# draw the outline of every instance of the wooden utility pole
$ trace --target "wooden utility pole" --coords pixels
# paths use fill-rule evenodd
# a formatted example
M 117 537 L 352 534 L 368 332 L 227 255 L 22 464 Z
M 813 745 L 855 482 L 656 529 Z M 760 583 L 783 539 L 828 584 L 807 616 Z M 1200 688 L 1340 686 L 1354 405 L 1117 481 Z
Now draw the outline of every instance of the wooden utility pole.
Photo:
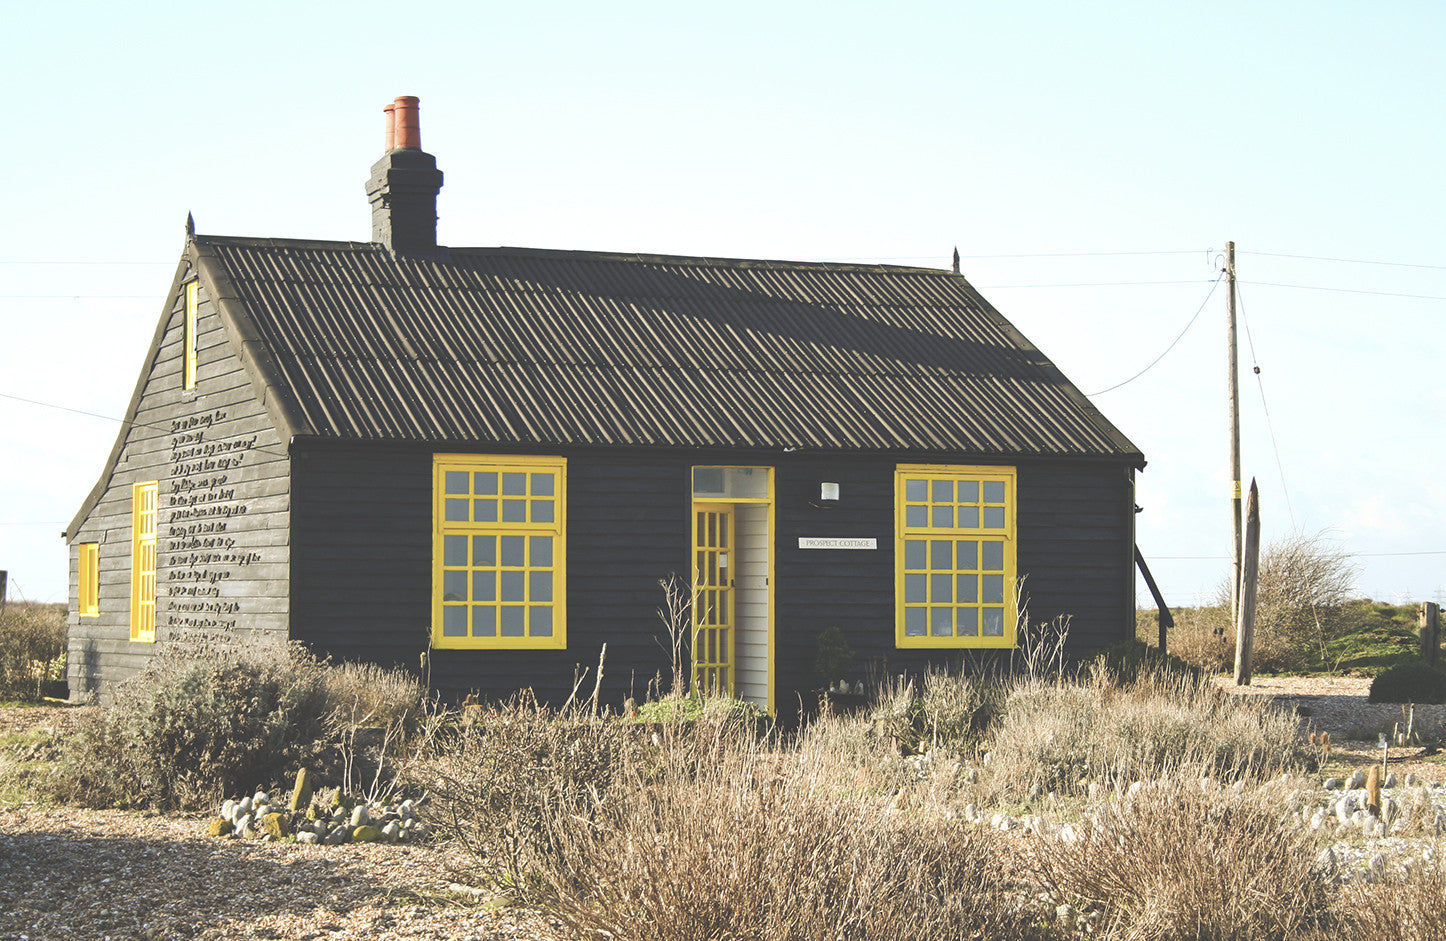
M 1237 629 L 1236 659 L 1234 678 L 1236 685 L 1250 685 L 1253 666 L 1253 643 L 1256 607 L 1260 534 L 1259 498 L 1256 482 L 1252 480 L 1247 504 L 1243 566 L 1243 575 L 1240 587 L 1240 605 Z
M 1437 603 L 1425 602 L 1420 605 L 1418 616 L 1418 622 L 1420 630 L 1421 658 L 1424 663 L 1433 666 L 1439 665 L 1440 626 L 1439 609 Z
M 8 572 L 4 570 L 0 570 L 0 613 L 3 613 L 6 605 L 7 593 L 7 586 Z
M 1242 498 L 1241 475 L 1239 400 L 1237 352 L 1235 255 L 1233 240 L 1226 243 L 1226 262 L 1225 273 L 1227 278 L 1228 350 L 1231 479 L 1232 483 L 1232 511 L 1231 618 L 1231 623 L 1238 623 L 1240 615 L 1242 540 L 1241 502 Z

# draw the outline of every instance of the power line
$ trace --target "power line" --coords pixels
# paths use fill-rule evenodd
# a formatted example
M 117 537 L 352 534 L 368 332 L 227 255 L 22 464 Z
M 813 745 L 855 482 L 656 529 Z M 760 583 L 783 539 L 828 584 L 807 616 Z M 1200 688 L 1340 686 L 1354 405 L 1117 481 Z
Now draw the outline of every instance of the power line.
M 1237 283 L 1248 283 L 1254 285 L 1337 293 L 1341 293 L 1434 300 L 1446 300 L 1446 296 L 1440 295 L 1423 295 L 1406 293 L 1351 289 L 1310 285 L 1256 281 L 1242 282 L 1237 280 Z
M 1257 354 L 1253 344 L 1253 338 L 1243 300 L 1243 294 L 1236 292 L 1240 303 L 1241 317 L 1244 323 L 1252 364 L 1273 449 L 1290 520 L 1293 528 L 1298 528 L 1295 517 L 1277 438 L 1265 393 Z
M 132 420 L 126 420 L 103 414 L 0 392 L 0 398 L 8 399 L 24 403 L 96 418 L 121 424 L 122 426 L 141 427 L 162 431 L 170 435 L 172 431 L 169 426 Z M 277 457 L 286 458 L 286 454 L 255 445 L 252 450 Z
M 1439 270 L 1446 270 L 1446 265 L 1436 265 L 1392 262 L 1305 255 L 1274 252 L 1252 251 L 1247 251 L 1242 254 L 1342 263 L 1371 265 Z
M 1148 365 L 1131 377 L 1113 386 L 1087 395 L 1092 396 L 1099 395 L 1112 391 L 1130 383 L 1139 378 L 1161 361 L 1180 341 L 1193 325 L 1205 308 L 1224 275 L 1223 270 L 1213 282 L 1209 291 L 1200 305 L 1185 326 L 1165 350 Z

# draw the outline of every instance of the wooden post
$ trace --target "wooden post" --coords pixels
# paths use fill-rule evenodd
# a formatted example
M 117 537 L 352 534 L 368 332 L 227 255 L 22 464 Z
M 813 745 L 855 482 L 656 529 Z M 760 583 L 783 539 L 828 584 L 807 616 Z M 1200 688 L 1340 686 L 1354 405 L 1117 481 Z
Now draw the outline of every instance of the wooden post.
M 1250 489 L 1246 513 L 1245 538 L 1239 619 L 1237 625 L 1237 642 L 1235 672 L 1234 677 L 1236 685 L 1250 685 L 1253 665 L 1253 643 L 1257 590 L 1260 532 L 1259 498 L 1257 485 L 1253 478 Z
M 1418 613 L 1418 621 L 1420 632 L 1421 658 L 1424 663 L 1436 667 L 1439 663 L 1440 628 L 1439 607 L 1435 602 L 1425 602 L 1420 605 Z
M 1134 559 L 1157 605 L 1158 631 L 1158 644 L 1159 650 L 1162 655 L 1166 653 L 1167 635 L 1167 628 L 1174 628 L 1174 620 L 1152 575 L 1141 552 L 1136 545 L 1134 552 Z
M 1240 599 L 1242 575 L 1241 468 L 1237 338 L 1235 259 L 1234 242 L 1229 240 L 1226 244 L 1227 309 L 1228 321 L 1228 360 L 1230 444 L 1232 498 L 1231 611 L 1231 623 L 1238 623 L 1240 615 Z
M 0 613 L 3 613 L 7 602 L 7 592 L 8 572 L 5 570 L 0 570 Z

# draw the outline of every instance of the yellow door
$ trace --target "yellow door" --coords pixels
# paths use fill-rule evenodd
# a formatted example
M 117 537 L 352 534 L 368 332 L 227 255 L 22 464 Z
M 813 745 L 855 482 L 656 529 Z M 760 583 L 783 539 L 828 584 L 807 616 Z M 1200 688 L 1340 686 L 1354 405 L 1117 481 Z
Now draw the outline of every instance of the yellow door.
M 733 567 L 734 519 L 732 506 L 715 504 L 694 504 L 693 638 L 692 643 L 695 687 L 700 693 L 729 696 L 733 695 L 734 631 L 734 594 Z

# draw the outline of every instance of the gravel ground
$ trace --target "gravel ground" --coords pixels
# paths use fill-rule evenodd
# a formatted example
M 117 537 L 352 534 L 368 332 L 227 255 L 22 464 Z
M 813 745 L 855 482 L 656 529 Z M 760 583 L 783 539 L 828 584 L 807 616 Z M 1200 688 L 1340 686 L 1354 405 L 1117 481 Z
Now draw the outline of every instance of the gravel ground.
M 448 877 L 448 866 L 456 862 L 440 847 L 384 845 L 306 846 L 204 838 L 198 817 L 83 810 L 49 805 L 0 809 L 0 939 L 223 939 L 453 939 L 469 941 L 553 938 L 546 923 L 530 913 L 491 907 Z
M 224 939 L 446 939 L 450 941 L 556 941 L 550 924 L 533 913 L 499 906 L 453 880 L 466 861 L 444 845 L 380 845 L 307 846 L 204 837 L 201 816 L 89 810 L 53 805 L 0 806 L 0 940 L 17 941 Z M 0 742 L 36 730 L 65 730 L 90 707 L 0 708 Z

